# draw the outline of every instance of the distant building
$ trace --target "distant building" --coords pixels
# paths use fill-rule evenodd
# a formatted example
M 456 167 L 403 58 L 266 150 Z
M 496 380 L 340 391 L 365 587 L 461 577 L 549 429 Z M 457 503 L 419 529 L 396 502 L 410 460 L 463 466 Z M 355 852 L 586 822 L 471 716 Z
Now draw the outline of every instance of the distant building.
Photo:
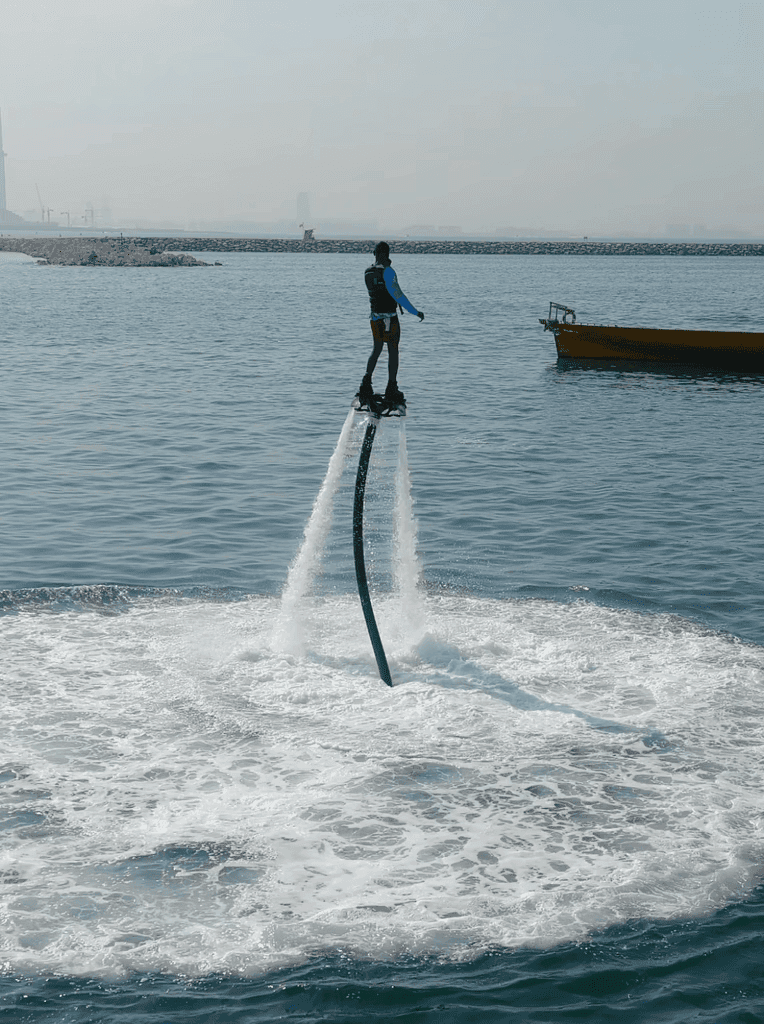
M 4 219 L 4 215 L 7 211 L 6 202 L 5 167 L 5 153 L 3 149 L 2 132 L 2 120 L 0 111 L 0 220 Z
M 3 149 L 2 132 L 2 120 L 0 111 L 0 214 L 6 213 L 6 197 L 5 174 L 5 153 Z
M 2 132 L 2 121 L 0 116 L 0 225 L 19 225 L 24 223 L 23 219 L 7 210 L 6 197 L 5 158 L 6 154 L 3 149 Z

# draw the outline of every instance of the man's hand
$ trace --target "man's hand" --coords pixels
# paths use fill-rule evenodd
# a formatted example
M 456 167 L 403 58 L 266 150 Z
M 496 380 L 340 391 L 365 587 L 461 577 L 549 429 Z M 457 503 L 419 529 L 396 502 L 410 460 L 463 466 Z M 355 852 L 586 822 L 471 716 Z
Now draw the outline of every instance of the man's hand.
M 420 322 L 424 320 L 426 315 L 422 312 L 420 310 L 417 314 L 418 318 L 419 318 Z

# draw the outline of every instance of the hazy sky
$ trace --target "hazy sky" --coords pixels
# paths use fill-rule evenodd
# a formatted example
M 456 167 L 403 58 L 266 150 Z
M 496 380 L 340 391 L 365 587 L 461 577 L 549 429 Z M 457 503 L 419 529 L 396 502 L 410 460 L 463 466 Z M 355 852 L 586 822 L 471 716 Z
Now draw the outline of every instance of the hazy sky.
M 312 220 L 377 221 L 380 231 L 398 231 L 411 224 L 456 225 L 468 233 L 511 226 L 570 230 L 584 234 L 662 231 L 667 223 L 735 225 L 764 235 L 764 2 L 550 0 L 277 0 L 0 0 L 0 90 L 9 210 L 39 212 L 36 185 L 54 220 L 81 219 L 87 203 L 112 210 L 112 223 L 200 225 L 206 222 L 297 220 L 297 193 L 309 192 Z

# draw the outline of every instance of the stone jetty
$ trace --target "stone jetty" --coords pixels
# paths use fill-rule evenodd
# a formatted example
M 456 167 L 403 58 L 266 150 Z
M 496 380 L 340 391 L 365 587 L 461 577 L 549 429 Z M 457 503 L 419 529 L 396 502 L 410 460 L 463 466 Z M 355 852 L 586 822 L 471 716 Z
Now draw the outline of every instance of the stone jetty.
M 206 266 L 210 265 L 187 254 L 174 251 L 174 246 L 164 239 L 158 245 L 155 240 L 129 237 L 125 239 L 72 237 L 42 238 L 28 238 L 0 236 L 0 251 L 12 251 L 26 254 L 35 258 L 41 264 L 55 264 L 73 266 L 144 266 L 148 267 L 167 266 Z
M 241 237 L 173 237 L 87 238 L 83 237 L 31 238 L 0 235 L 0 250 L 25 253 L 44 263 L 91 266 L 205 266 L 210 265 L 187 254 L 191 252 L 222 253 L 232 252 L 341 253 L 369 254 L 373 249 L 377 239 L 288 239 Z M 718 256 L 764 256 L 764 244 L 737 242 L 647 242 L 570 240 L 552 241 L 517 241 L 418 240 L 389 238 L 392 254 L 499 255 Z
M 557 241 L 457 241 L 397 239 L 390 237 L 391 254 L 494 255 L 711 255 L 737 256 L 748 255 L 764 256 L 764 244 L 757 243 L 609 242 L 571 240 Z M 238 238 L 193 239 L 172 239 L 172 248 L 178 250 L 217 252 L 242 252 L 371 253 L 378 239 L 361 240 L 317 239 L 306 241 L 295 239 Z

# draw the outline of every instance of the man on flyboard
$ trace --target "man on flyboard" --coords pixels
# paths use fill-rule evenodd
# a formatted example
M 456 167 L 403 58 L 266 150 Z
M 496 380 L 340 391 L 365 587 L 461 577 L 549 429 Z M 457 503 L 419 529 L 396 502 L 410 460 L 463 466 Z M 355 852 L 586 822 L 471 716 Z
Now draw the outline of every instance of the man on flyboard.
M 405 399 L 397 384 L 397 373 L 399 361 L 398 351 L 400 335 L 400 325 L 397 313 L 399 307 L 418 317 L 420 321 L 424 320 L 424 313 L 415 309 L 401 290 L 389 257 L 389 245 L 385 242 L 379 242 L 374 249 L 375 262 L 365 272 L 365 281 L 370 300 L 370 320 L 373 339 L 373 350 L 367 364 L 366 372 L 356 397 L 361 408 L 366 407 L 374 400 L 372 376 L 379 357 L 385 344 L 388 348 L 388 382 L 384 397 L 386 405 L 405 407 Z

